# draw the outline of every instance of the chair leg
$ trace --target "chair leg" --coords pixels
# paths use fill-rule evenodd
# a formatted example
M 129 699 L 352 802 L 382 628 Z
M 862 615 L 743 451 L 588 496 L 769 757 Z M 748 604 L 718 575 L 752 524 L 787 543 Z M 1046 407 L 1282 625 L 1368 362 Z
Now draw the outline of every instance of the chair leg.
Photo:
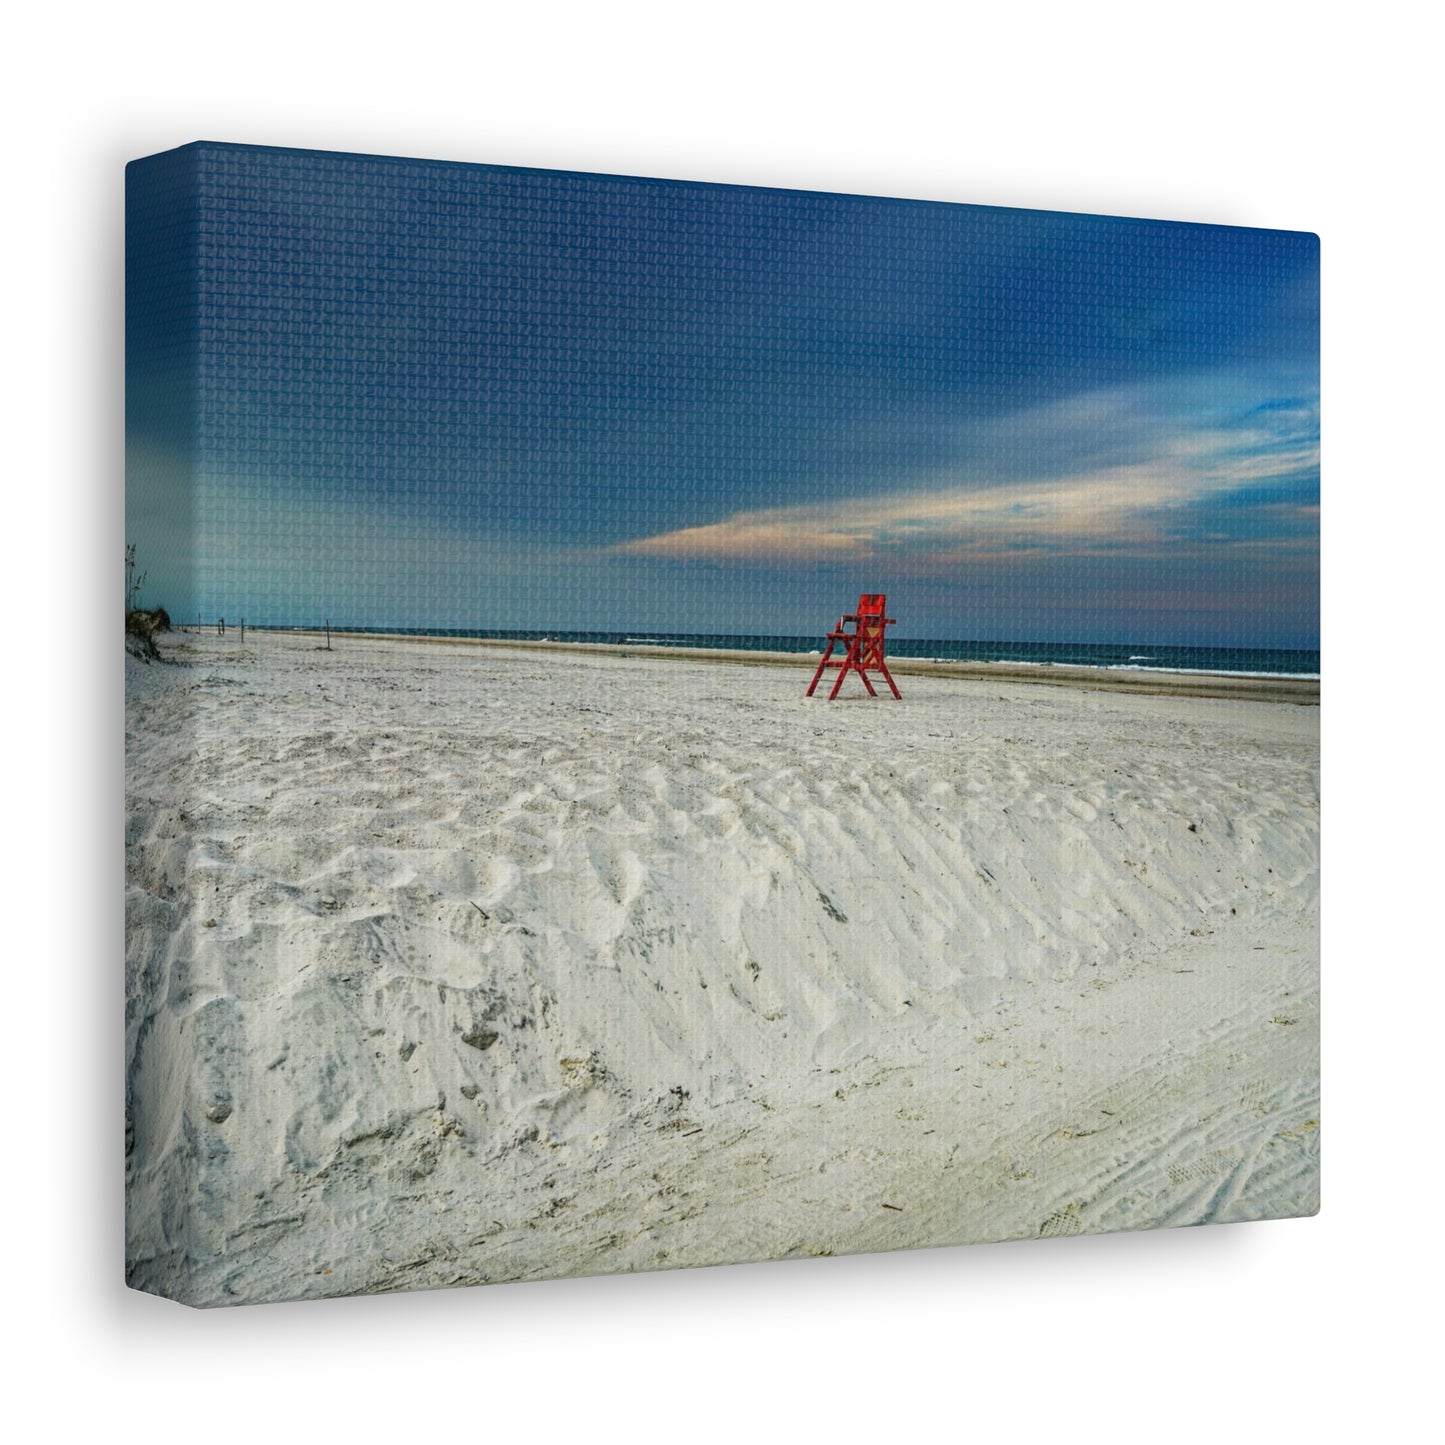
M 859 640 L 855 637 L 849 641 L 846 657 L 829 696 L 830 701 L 836 698 L 846 676 L 850 670 L 857 671 L 869 693 L 873 695 L 873 689 L 863 668 L 859 650 Z
M 805 695 L 812 696 L 827 665 L 834 645 L 833 640 L 830 639 Z

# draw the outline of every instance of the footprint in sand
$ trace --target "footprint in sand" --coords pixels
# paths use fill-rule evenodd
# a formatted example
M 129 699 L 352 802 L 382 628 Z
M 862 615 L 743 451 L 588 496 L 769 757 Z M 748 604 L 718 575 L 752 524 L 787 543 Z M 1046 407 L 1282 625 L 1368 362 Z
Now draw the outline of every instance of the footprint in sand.
M 592 865 L 605 890 L 620 907 L 628 908 L 641 894 L 647 875 L 646 867 L 633 850 L 624 849 L 614 854 L 594 843 L 589 849 Z

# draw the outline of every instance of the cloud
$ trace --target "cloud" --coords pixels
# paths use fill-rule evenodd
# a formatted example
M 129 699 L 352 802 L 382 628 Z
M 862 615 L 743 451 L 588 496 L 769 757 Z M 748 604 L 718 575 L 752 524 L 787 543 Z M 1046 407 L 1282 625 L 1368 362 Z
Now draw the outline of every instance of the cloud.
M 1243 459 L 1219 469 L 1199 469 L 1176 457 L 1064 478 L 987 487 L 957 485 L 899 495 L 739 512 L 717 522 L 632 540 L 610 550 L 624 556 L 779 565 L 873 560 L 890 554 L 913 553 L 945 561 L 1046 552 L 1084 554 L 1156 547 L 1168 541 L 1182 523 L 1185 509 L 1247 484 L 1294 473 L 1312 463 L 1309 453 L 1293 453 L 1270 466 L 1260 459 Z M 1305 517 L 1318 515 L 1314 506 L 1274 507 L 1272 512 Z
M 1318 421 L 1314 404 L 1295 400 L 1241 408 L 1228 415 L 1171 416 L 1154 398 L 1109 393 L 1080 397 L 1011 419 L 1010 434 L 991 437 L 997 471 L 989 472 L 982 454 L 902 490 L 865 490 L 855 497 L 739 511 L 712 522 L 635 538 L 608 549 L 620 556 L 779 567 L 888 559 L 914 568 L 1045 555 L 1151 555 L 1183 540 L 1205 541 L 1213 511 L 1244 506 L 1265 535 L 1293 536 L 1317 529 Z M 1091 464 L 1070 470 L 1058 463 L 1072 434 L 1075 453 L 1087 447 Z M 1031 452 L 1043 474 L 1004 479 Z M 1107 463 L 1096 452 L 1100 430 L 1108 434 Z M 1238 521 L 1214 540 L 1228 542 L 1239 532 Z

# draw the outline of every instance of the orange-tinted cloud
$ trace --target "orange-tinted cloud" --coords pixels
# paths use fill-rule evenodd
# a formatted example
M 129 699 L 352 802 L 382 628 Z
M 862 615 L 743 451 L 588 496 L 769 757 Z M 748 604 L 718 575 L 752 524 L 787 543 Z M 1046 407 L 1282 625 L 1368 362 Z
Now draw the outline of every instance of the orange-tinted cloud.
M 1163 544 L 1181 508 L 1317 463 L 1317 451 L 1308 447 L 1270 456 L 1208 457 L 1196 437 L 1153 460 L 1045 481 L 1030 481 L 987 487 L 953 484 L 925 491 L 740 512 L 711 524 L 666 532 L 620 544 L 611 550 L 629 556 L 762 564 L 834 563 L 920 553 L 944 561 L 1010 556 L 1041 550 L 1087 554 Z

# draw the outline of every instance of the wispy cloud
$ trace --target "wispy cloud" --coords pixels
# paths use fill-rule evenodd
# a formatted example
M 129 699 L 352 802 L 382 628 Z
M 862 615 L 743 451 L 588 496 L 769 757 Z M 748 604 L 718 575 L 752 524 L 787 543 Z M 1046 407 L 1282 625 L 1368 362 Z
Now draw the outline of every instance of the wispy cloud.
M 1317 515 L 1318 425 L 1314 405 L 1294 400 L 1236 411 L 1231 417 L 1165 415 L 1136 396 L 1104 395 L 1078 398 L 1011 419 L 1012 438 L 991 438 L 997 471 L 980 455 L 905 489 L 863 489 L 853 498 L 739 511 L 712 522 L 632 539 L 609 550 L 623 556 L 771 566 L 823 565 L 888 558 L 917 567 L 1052 553 L 1075 556 L 1155 553 L 1182 540 L 1225 542 L 1240 534 L 1238 524 L 1210 532 L 1212 511 L 1249 502 L 1259 492 L 1251 517 L 1256 526 L 1283 539 L 1315 528 Z M 1072 431 L 1077 450 L 1097 448 L 1100 431 L 1108 435 L 1110 460 L 1068 469 L 1060 461 Z M 1032 452 L 1043 474 L 1001 480 Z

